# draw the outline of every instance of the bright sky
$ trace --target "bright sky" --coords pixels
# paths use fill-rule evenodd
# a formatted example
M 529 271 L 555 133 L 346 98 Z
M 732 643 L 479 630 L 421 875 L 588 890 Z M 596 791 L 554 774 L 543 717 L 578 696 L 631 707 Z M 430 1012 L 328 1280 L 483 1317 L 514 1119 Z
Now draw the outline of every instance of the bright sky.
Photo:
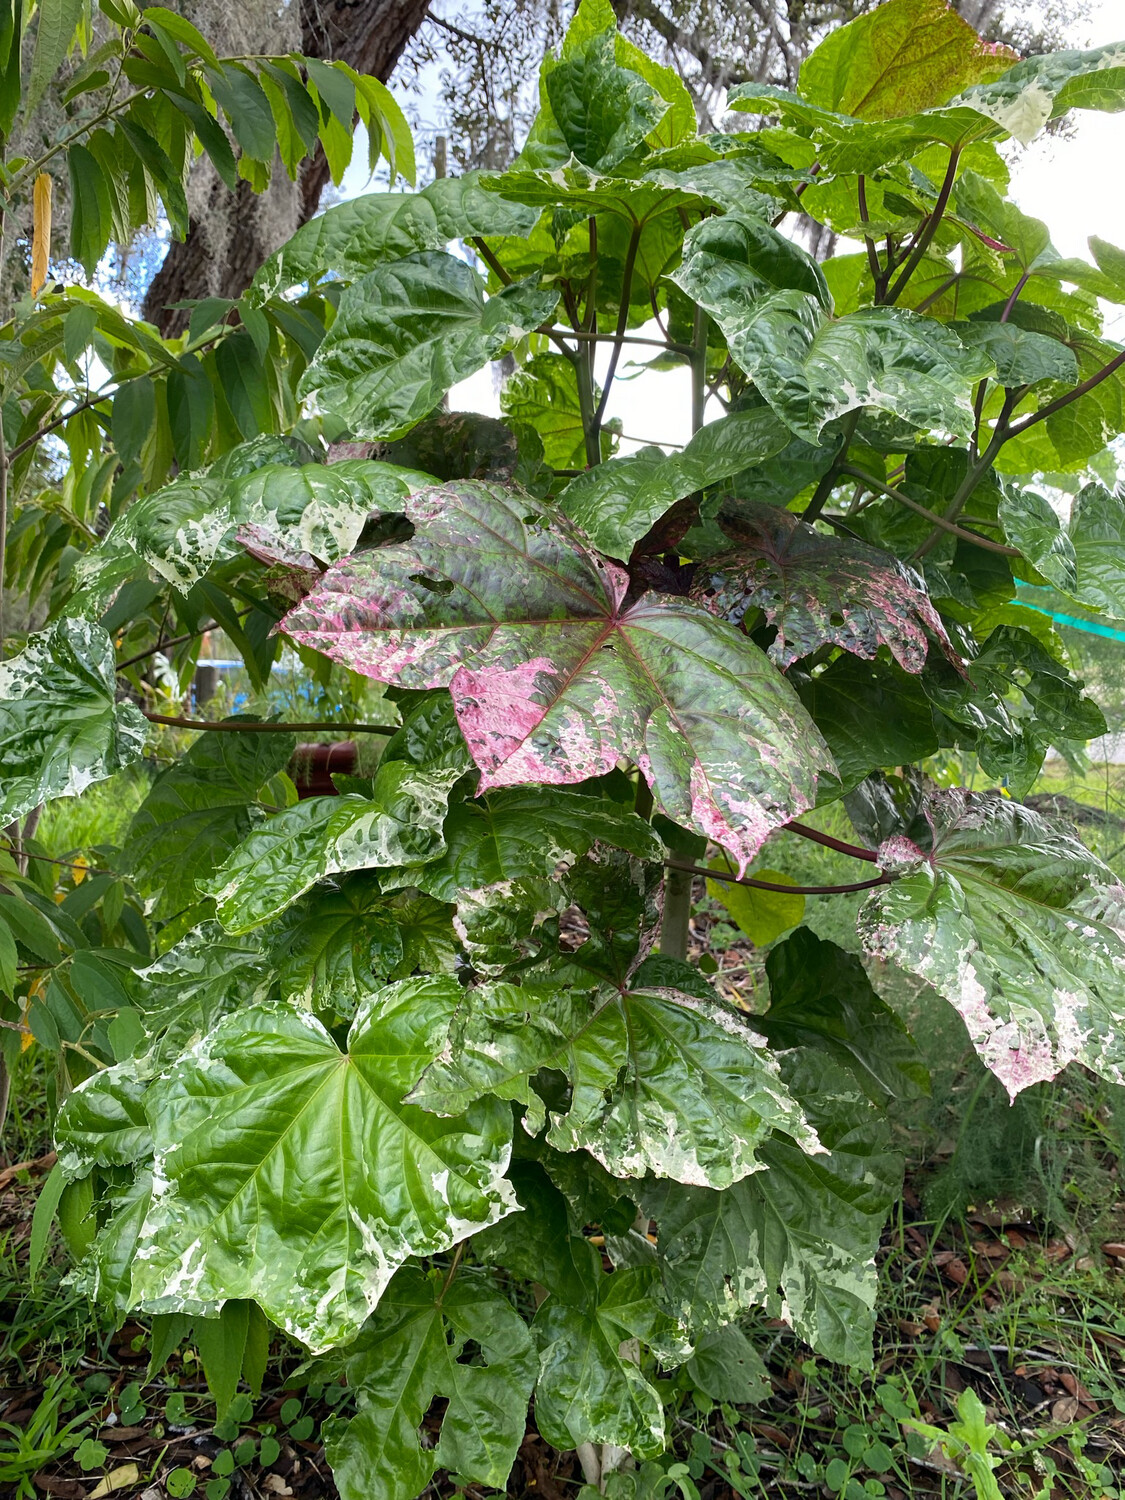
M 1125 249 L 1125 194 L 1121 187 L 1125 162 L 1125 114 L 1075 112 L 1073 133 L 1062 139 L 1042 136 L 1027 149 L 1011 142 L 1012 197 L 1024 211 L 1046 220 L 1054 242 L 1061 255 L 1089 257 L 1087 238 L 1095 234 Z M 690 435 L 690 388 L 687 370 L 643 374 L 628 380 L 628 345 L 608 407 L 608 415 L 620 418 L 627 438 L 664 444 L 685 443 Z M 1075 43 L 1094 46 L 1125 39 L 1125 0 L 1097 0 Z M 449 402 L 452 408 L 498 414 L 499 408 L 492 370 L 485 370 L 452 390 Z M 1116 308 L 1111 312 L 1112 332 L 1122 338 L 1125 313 Z M 634 451 L 637 442 L 622 442 L 620 452 Z M 648 352 L 641 346 L 632 352 L 638 362 Z M 719 415 L 717 406 L 708 417 Z

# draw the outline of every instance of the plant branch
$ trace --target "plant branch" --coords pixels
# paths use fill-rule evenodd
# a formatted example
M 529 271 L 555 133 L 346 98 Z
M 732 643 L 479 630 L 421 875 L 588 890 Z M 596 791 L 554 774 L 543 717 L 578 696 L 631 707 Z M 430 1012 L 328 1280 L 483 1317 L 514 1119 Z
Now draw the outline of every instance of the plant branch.
M 398 726 L 370 725 L 350 723 L 338 724 L 323 721 L 290 723 L 274 722 L 209 721 L 157 714 L 141 709 L 142 714 L 151 723 L 171 727 L 213 732 L 258 733 L 285 733 L 312 731 L 353 734 L 358 733 L 367 733 L 391 736 L 398 732 Z
M 584 343 L 617 342 L 619 337 L 614 333 L 598 333 L 566 329 L 561 330 L 552 326 L 541 325 L 535 331 L 549 337 L 564 336 Z M 663 339 L 656 339 L 626 333 L 619 341 L 625 344 L 634 344 L 651 346 L 690 356 L 694 353 L 694 345 Z
M 1031 275 L 1030 270 L 1023 273 L 1016 284 L 1004 307 L 999 321 L 1003 324 L 1007 322 L 1017 300 Z
M 8 517 L 8 485 L 10 461 L 6 451 L 3 427 L 3 407 L 0 403 L 0 659 L 3 659 L 5 636 L 6 571 L 6 560 Z
M 886 874 L 859 882 L 818 886 L 803 886 L 759 880 L 751 877 L 740 877 L 687 862 L 667 860 L 666 865 L 674 870 L 751 888 L 793 895 L 826 895 L 845 894 L 870 889 L 891 883 L 896 877 Z
M 793 833 L 812 841 L 854 858 L 873 863 L 877 863 L 877 854 L 872 850 L 845 842 L 795 820 L 783 825 L 782 831 Z
M 869 267 L 875 287 L 875 301 L 879 302 L 885 289 L 883 272 L 874 240 L 865 231 L 864 238 Z M 861 220 L 866 227 L 869 221 L 865 175 L 859 174 L 857 182 L 858 202 Z
M 924 256 L 935 235 L 945 211 L 955 182 L 960 154 L 960 147 L 954 147 L 951 151 L 948 168 L 935 204 L 919 234 L 901 273 L 888 293 L 885 300 L 887 305 L 894 305 L 904 290 L 916 268 Z
M 956 520 L 981 479 L 990 468 L 1000 449 L 1013 433 L 1008 424 L 1008 416 L 1022 395 L 1022 390 L 1005 391 L 1004 400 L 990 441 L 975 463 L 970 464 L 967 474 L 946 509 L 943 519 L 948 523 Z M 940 524 L 936 524 L 929 536 L 912 554 L 912 559 L 916 560 L 926 555 L 939 540 L 943 529 Z M 1125 360 L 1125 353 L 1120 357 Z
M 641 224 L 635 224 L 631 232 L 624 263 L 621 293 L 621 300 L 611 353 L 601 396 L 594 413 L 593 423 L 595 443 L 598 441 L 603 418 L 610 396 L 627 330 L 632 282 L 642 229 Z
M 842 464 L 846 459 L 847 451 L 861 416 L 862 408 L 857 407 L 848 412 L 844 418 L 836 456 L 819 482 L 801 518 L 809 525 L 818 518 L 836 483 Z
M 1125 364 L 1125 351 L 1122 351 L 1104 367 L 1070 391 L 1013 425 L 1005 428 L 1005 440 L 1017 436 L 1095 388 Z
M 1013 557 L 1022 555 L 1018 550 L 982 537 L 946 519 L 918 503 L 901 491 L 883 483 L 857 466 L 846 464 L 841 466 L 840 473 L 854 477 L 869 488 L 895 500 L 934 525 L 962 539 L 975 544 L 986 550 Z

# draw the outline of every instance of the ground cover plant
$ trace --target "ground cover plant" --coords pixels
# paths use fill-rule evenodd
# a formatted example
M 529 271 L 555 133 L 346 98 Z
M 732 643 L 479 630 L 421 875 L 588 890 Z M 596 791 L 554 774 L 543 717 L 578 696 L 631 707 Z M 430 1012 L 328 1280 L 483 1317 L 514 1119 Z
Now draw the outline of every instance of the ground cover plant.
M 1043 226 L 1010 203 L 1001 145 L 1077 108 L 1125 108 L 1125 46 L 1020 60 L 987 45 L 937 0 L 893 0 L 822 42 L 792 92 L 748 84 L 732 91 L 733 131 L 700 136 L 684 85 L 619 36 L 608 4 L 585 0 L 541 78 L 541 111 L 515 166 L 330 207 L 269 259 L 242 298 L 199 303 L 183 336 L 167 341 L 92 292 L 50 280 L 50 170 L 68 162 L 72 250 L 88 271 L 163 202 L 173 226 L 191 152 L 254 188 L 319 145 L 342 173 L 357 113 L 393 170 L 411 175 L 410 139 L 387 93 L 350 70 L 299 58 L 223 59 L 177 14 L 103 2 L 93 49 L 69 88 L 77 124 L 38 161 L 8 160 L 2 191 L 36 199 L 29 288 L 5 330 L 0 495 L 6 588 L 46 622 L 0 660 L 0 812 L 8 828 L 0 906 L 5 1092 L 29 1040 L 53 1061 L 44 1099 L 58 1150 L 29 1227 L 29 1269 L 41 1275 L 55 1219 L 74 1261 L 68 1285 L 103 1307 L 119 1365 L 147 1344 L 149 1382 L 198 1362 L 219 1414 L 208 1500 L 223 1500 L 235 1469 L 312 1439 L 296 1394 L 255 1415 L 276 1328 L 305 1351 L 283 1379 L 334 1406 L 319 1432 L 340 1495 L 413 1498 L 434 1483 L 501 1489 L 553 1448 L 602 1492 L 691 1494 L 718 1452 L 734 1493 L 762 1490 L 760 1456 L 725 1412 L 778 1395 L 742 1322 L 754 1310 L 813 1351 L 789 1380 L 797 1399 L 818 1370 L 871 1368 L 890 1212 L 909 1260 L 895 1112 L 927 1095 L 929 1016 L 948 1016 L 1008 1100 L 1080 1066 L 1110 1095 L 1124 1080 L 1125 888 L 1060 807 L 1026 801 L 1052 744 L 1074 761 L 1106 727 L 1047 616 L 1016 602 L 1017 579 L 1112 620 L 1125 615 L 1125 496 L 1089 476 L 1121 429 L 1124 352 L 1102 335 L 1100 301 L 1125 302 L 1125 253 L 1095 239 L 1090 263 L 1058 257 Z M 1052 1492 L 1047 1458 L 1021 1442 L 1004 1453 L 974 1389 L 941 1378 L 955 1416 L 869 1384 L 860 1434 L 825 1440 L 795 1481 L 879 1495 L 888 1421 L 988 1497 L 1003 1461 Z M 75 1411 L 83 1395 L 135 1428 L 149 1398 L 143 1379 L 78 1386 L 60 1369 L 4 1460 L 23 1494 L 55 1450 L 95 1471 L 109 1450 Z M 611 391 L 624 353 L 690 371 L 694 436 L 681 451 L 616 454 Z M 282 650 L 305 667 L 319 717 L 183 713 L 201 637 L 221 627 L 264 703 Z M 39 808 L 119 785 L 155 758 L 124 833 L 79 850 L 43 844 Z M 67 13 L 44 6 L 27 79 L 18 16 L 0 40 L 10 112 L 68 53 Z M 369 746 L 329 795 L 297 796 L 298 740 L 329 730 Z M 499 420 L 445 409 L 453 385 L 505 353 L 516 361 Z M 748 939 L 741 988 L 692 923 L 703 892 Z M 797 210 L 864 246 L 819 264 L 778 226 Z M 912 1288 L 958 1252 L 915 1229 Z M 177 1457 L 143 1477 L 188 1495 L 199 1473 Z M 848 936 L 814 914 L 817 898 L 859 900 Z M 1064 523 L 1037 475 L 1084 480 Z M 832 854 L 834 879 L 795 880 L 808 845 Z M 1077 1434 L 1067 1472 L 1109 1485 Z M 898 982 L 919 1002 L 914 1032 L 887 998 Z M 708 1444 L 670 1462 L 683 1420 Z

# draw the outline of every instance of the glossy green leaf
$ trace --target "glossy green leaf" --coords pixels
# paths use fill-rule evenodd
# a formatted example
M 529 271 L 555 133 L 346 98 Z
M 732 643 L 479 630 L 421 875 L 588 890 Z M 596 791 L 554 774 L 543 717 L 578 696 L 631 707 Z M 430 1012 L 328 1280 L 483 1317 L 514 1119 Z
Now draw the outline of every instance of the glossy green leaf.
M 0 817 L 6 823 L 55 798 L 79 796 L 91 783 L 104 780 L 141 757 L 148 725 L 135 704 L 116 702 L 115 656 L 111 639 L 101 627 L 88 620 L 62 619 L 30 638 L 23 650 L 0 664 L 0 746 L 4 773 L 0 799 Z
M 215 921 L 203 921 L 169 947 L 151 963 L 127 976 L 131 1002 L 141 1016 L 146 1035 L 145 1054 L 157 1071 L 179 1058 L 188 1048 L 196 1045 L 229 1011 L 267 999 L 275 975 L 257 939 L 230 937 Z M 205 914 L 196 910 L 193 914 L 197 921 Z
M 570 28 L 559 58 L 547 56 L 540 74 L 540 111 L 520 159 L 533 167 L 559 167 L 572 158 L 585 166 L 606 172 L 628 158 L 662 122 L 670 105 L 645 78 L 630 68 L 618 66 L 616 54 L 616 29 L 610 17 L 599 15 L 595 24 L 584 20 L 581 10 Z
M 1008 388 L 1049 380 L 1072 385 L 1078 383 L 1078 367 L 1073 351 L 1057 340 L 1010 323 L 979 322 L 956 323 L 956 332 L 964 345 L 984 350 L 995 364 L 997 382 Z
M 805 896 L 738 885 L 727 881 L 706 880 L 707 894 L 721 905 L 738 928 L 756 947 L 764 947 L 801 922 L 805 912 Z M 778 884 L 797 884 L 790 876 L 776 870 L 755 867 L 753 878 Z M 711 861 L 711 868 L 729 872 L 731 867 L 725 856 L 718 856 Z
M 630 1448 L 638 1457 L 662 1452 L 666 1443 L 665 1415 L 660 1395 L 639 1366 L 636 1340 L 653 1349 L 667 1366 L 681 1363 L 688 1350 L 680 1331 L 653 1298 L 655 1267 L 621 1268 L 604 1275 L 600 1255 L 587 1240 L 571 1231 L 565 1199 L 536 1164 L 514 1162 L 511 1173 L 523 1214 L 486 1231 L 474 1244 L 483 1256 L 546 1288 L 549 1294 L 538 1310 L 532 1327 L 540 1349 L 540 1371 L 536 1391 L 536 1426 L 547 1441 L 565 1449 L 581 1442 L 608 1443 Z M 560 1165 L 569 1159 L 555 1156 L 552 1161 Z
M 640 766 L 665 814 L 714 838 L 744 866 L 774 824 L 786 821 L 811 802 L 815 773 L 829 765 L 792 691 L 753 644 L 705 611 L 680 599 L 650 594 L 624 610 L 625 572 L 592 554 L 579 534 L 520 492 L 464 482 L 420 493 L 406 502 L 406 513 L 418 530 L 410 542 L 360 554 L 333 567 L 284 624 L 288 635 L 367 675 L 413 688 L 450 686 L 465 741 L 483 773 L 480 789 L 532 781 L 564 785 L 612 770 L 622 755 Z
M 547 991 L 495 983 L 467 993 L 450 1032 L 451 1053 L 429 1068 L 408 1097 L 432 1110 L 456 1110 L 489 1092 L 527 1105 L 527 1128 L 534 1133 L 542 1127 L 546 1112 L 531 1083 L 542 1068 L 564 1072 L 571 1084 L 570 1108 L 552 1112 L 546 1141 L 560 1151 L 586 1149 L 616 1177 L 652 1175 L 723 1188 L 760 1168 L 756 1150 L 773 1129 L 782 1129 L 815 1149 L 815 1140 L 752 1032 L 722 1006 L 669 990 Z
M 1077 587 L 1077 562 L 1074 545 L 1047 498 L 1033 490 L 1008 488 L 1004 493 L 998 507 L 998 516 L 1008 540 L 1020 549 L 1027 561 L 1048 581 L 1064 591 L 1073 594 Z
M 789 430 L 766 408 L 727 415 L 699 430 L 680 453 L 669 457 L 658 448 L 644 448 L 635 454 L 603 463 L 572 480 L 559 499 L 563 509 L 600 550 L 613 557 L 628 559 L 635 544 L 678 499 L 756 465 L 780 452 L 790 440 Z
M 264 787 L 288 762 L 295 748 L 295 736 L 279 733 L 203 733 L 187 752 L 159 775 L 132 820 L 126 840 L 128 868 L 140 891 L 153 901 L 153 915 L 160 920 L 192 906 L 199 899 L 196 882 L 211 875 L 266 815 L 260 804 Z
M 746 1334 L 735 1324 L 728 1324 L 705 1333 L 696 1341 L 694 1354 L 687 1364 L 687 1373 L 694 1387 L 715 1401 L 746 1405 L 760 1405 L 772 1395 L 772 1385 L 764 1362 Z
M 381 265 L 418 251 L 442 251 L 451 240 L 485 236 L 520 236 L 529 234 L 539 216 L 532 208 L 508 201 L 498 192 L 483 188 L 479 173 L 471 172 L 459 177 L 437 179 L 417 194 L 372 193 L 333 205 L 301 227 L 255 274 L 253 289 L 260 299 L 297 284 L 316 281 L 329 272 L 352 281 Z
M 924 852 L 905 837 L 893 837 L 879 850 L 880 867 L 902 877 L 872 895 L 860 916 L 861 935 L 870 952 L 889 959 L 930 982 L 961 1013 L 976 1051 L 1013 1097 L 1024 1088 L 1052 1077 L 1074 1059 L 1115 1083 L 1124 1078 L 1120 1020 L 1125 1013 L 1125 892 L 1114 874 L 1073 835 L 1016 802 L 954 789 L 929 796 L 926 813 L 933 829 L 933 848 Z
M 207 1312 L 229 1297 L 252 1298 L 284 1329 L 316 1350 L 351 1341 L 381 1297 L 397 1268 L 412 1255 L 437 1254 L 516 1207 L 504 1177 L 512 1128 L 508 1107 L 492 1099 L 473 1105 L 465 1115 L 446 1120 L 399 1101 L 411 1082 L 437 1053 L 461 992 L 455 980 L 404 981 L 368 999 L 358 1010 L 344 1052 L 308 1013 L 283 1005 L 251 1007 L 227 1019 L 151 1088 L 147 1102 L 157 1149 L 156 1189 L 133 1267 L 133 1298 L 153 1312 Z
M 527 1326 L 487 1275 L 463 1269 L 446 1288 L 442 1273 L 407 1266 L 397 1273 L 369 1324 L 344 1357 L 349 1386 L 357 1392 L 358 1412 L 349 1421 L 334 1421 L 325 1432 L 326 1450 L 342 1500 L 411 1500 L 426 1489 L 436 1469 L 446 1469 L 461 1482 L 503 1488 L 525 1431 L 527 1403 L 538 1371 L 536 1352 Z M 437 1445 L 421 1446 L 418 1429 L 436 1396 L 447 1399 Z
M 575 366 L 560 353 L 539 354 L 517 370 L 505 383 L 500 396 L 501 413 L 509 422 L 532 427 L 542 442 L 545 463 L 556 469 L 584 468 L 587 462 L 585 439 Z M 604 431 L 601 435 L 601 454 L 608 456 L 611 437 Z
M 389 439 L 400 435 L 433 410 L 447 390 L 498 356 L 506 347 L 550 317 L 558 300 L 558 291 L 539 287 L 535 279 L 505 288 L 485 301 L 482 278 L 463 261 L 441 251 L 415 253 L 369 272 L 342 294 L 337 317 L 298 385 L 301 396 L 316 395 L 321 406 L 343 420 L 357 437 Z
M 734 1321 L 742 1310 L 757 1305 L 789 1322 L 798 1336 L 829 1358 L 853 1364 L 870 1364 L 876 1279 L 873 1257 L 887 1212 L 901 1185 L 902 1160 L 888 1149 L 888 1130 L 866 1101 L 860 1102 L 832 1059 L 804 1049 L 784 1055 L 781 1068 L 791 1088 L 801 1096 L 827 1152 L 810 1156 L 780 1136 L 761 1149 L 765 1168 L 722 1192 L 653 1181 L 641 1190 L 643 1206 L 657 1221 L 659 1261 L 667 1305 L 692 1328 L 701 1330 Z
M 124 1166 L 149 1157 L 152 1151 L 152 1139 L 144 1106 L 145 1083 L 139 1078 L 136 1065 L 130 1062 L 99 1071 L 76 1086 L 67 1099 L 56 1123 L 56 1139 L 62 1171 L 69 1181 L 85 1178 L 94 1167 Z
M 430 482 L 429 476 L 393 465 L 365 460 L 347 460 L 330 465 L 268 463 L 244 475 L 185 475 L 135 502 L 111 531 L 103 548 L 107 557 L 127 546 L 162 577 L 184 593 L 205 575 L 215 561 L 238 555 L 237 532 L 246 527 L 255 538 L 269 537 L 277 546 L 329 562 L 352 550 L 371 512 L 398 510 L 409 491 Z
M 271 960 L 277 967 L 281 997 L 344 1016 L 352 1015 L 361 998 L 387 980 L 399 977 L 404 954 L 402 932 L 375 879 L 357 874 L 334 883 L 317 884 L 300 902 L 286 910 L 271 938 Z
M 508 881 L 546 878 L 558 867 L 586 854 L 596 841 L 624 849 L 641 859 L 663 861 L 663 844 L 647 822 L 607 800 L 557 788 L 501 787 L 477 799 L 466 799 L 452 806 L 443 828 L 447 850 L 421 870 L 404 871 L 403 879 L 445 902 L 457 900 L 458 892 Z
M 919 428 L 967 435 L 972 425 L 971 397 L 974 381 L 993 370 L 990 356 L 964 347 L 953 332 L 937 322 L 897 308 L 870 307 L 834 320 L 825 310 L 830 301 L 819 267 L 800 259 L 801 252 L 780 250 L 768 226 L 744 219 L 762 238 L 751 251 L 720 238 L 710 224 L 724 225 L 727 219 L 707 220 L 686 240 L 684 264 L 672 279 L 712 315 L 726 337 L 732 358 L 755 383 L 763 397 L 796 435 L 815 445 L 827 422 L 863 405 L 884 410 Z
M 1100 485 L 1090 484 L 1082 489 L 1075 501 L 1068 529 L 1069 540 L 1074 552 L 1077 582 L 1072 592 L 1079 601 L 1119 619 L 1125 619 L 1125 500 L 1120 493 L 1111 493 Z
M 929 1091 L 928 1073 L 916 1046 L 899 1017 L 877 996 L 859 959 L 803 926 L 771 950 L 765 965 L 770 989 L 770 1008 L 754 1020 L 773 1048 L 817 1047 L 850 1069 L 866 1095 L 881 1106 L 896 1098 L 914 1098 Z
M 198 889 L 215 899 L 218 919 L 229 932 L 243 933 L 278 914 L 321 878 L 348 871 L 424 864 L 444 851 L 442 828 L 449 788 L 457 772 L 425 773 L 403 762 L 392 762 L 379 767 L 369 796 L 356 793 L 310 798 L 276 814 L 247 835 L 214 874 L 198 882 Z

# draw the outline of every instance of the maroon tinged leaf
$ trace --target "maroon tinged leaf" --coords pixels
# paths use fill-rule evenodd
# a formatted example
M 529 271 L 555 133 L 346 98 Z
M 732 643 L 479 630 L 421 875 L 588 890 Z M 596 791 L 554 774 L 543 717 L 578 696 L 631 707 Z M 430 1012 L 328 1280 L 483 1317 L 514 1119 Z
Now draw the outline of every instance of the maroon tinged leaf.
M 927 655 L 929 630 L 953 661 L 958 661 L 920 575 L 896 558 L 860 541 L 820 534 L 786 510 L 767 505 L 743 505 L 738 513 L 739 544 L 700 567 L 692 596 L 724 618 L 740 624 L 748 608 L 759 607 L 778 633 L 768 653 L 783 669 L 828 641 L 858 657 L 873 658 L 884 643 L 906 671 L 920 673 Z
M 715 839 L 744 869 L 771 831 L 814 803 L 817 772 L 833 769 L 828 749 L 793 691 L 756 646 L 724 622 L 684 599 L 650 593 L 628 606 L 625 570 L 599 556 L 565 517 L 520 492 L 484 483 L 461 481 L 417 492 L 405 504 L 416 531 L 411 541 L 356 554 L 333 565 L 282 626 L 290 636 L 361 673 L 410 688 L 449 687 L 463 734 L 481 774 L 480 790 L 518 783 L 574 783 L 607 772 L 624 756 L 639 766 L 666 815 Z

